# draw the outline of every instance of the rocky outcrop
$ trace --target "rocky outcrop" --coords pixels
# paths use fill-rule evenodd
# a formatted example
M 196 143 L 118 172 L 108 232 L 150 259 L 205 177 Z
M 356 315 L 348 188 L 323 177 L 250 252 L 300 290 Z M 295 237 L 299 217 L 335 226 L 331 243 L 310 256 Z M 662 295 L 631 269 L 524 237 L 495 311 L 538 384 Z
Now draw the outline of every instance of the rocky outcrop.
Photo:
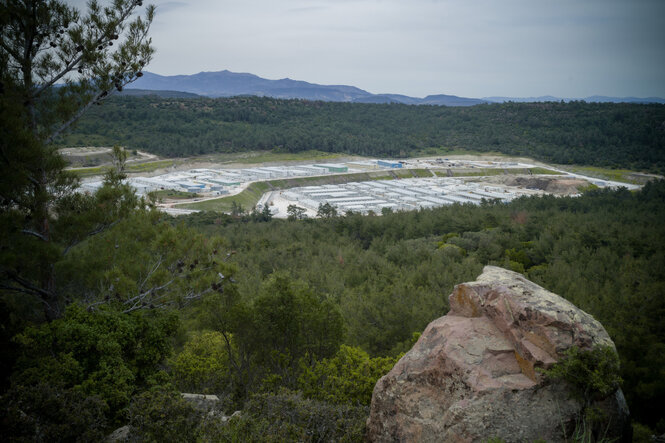
M 189 393 L 181 393 L 182 398 L 186 401 L 192 406 L 196 409 L 202 411 L 208 411 L 214 409 L 219 405 L 220 401 L 217 395 L 212 395 Z
M 415 345 L 375 387 L 368 422 L 368 436 L 371 441 L 458 442 L 478 442 L 493 438 L 500 438 L 508 442 L 543 440 L 550 441 L 564 441 L 564 429 L 573 429 L 582 405 L 572 398 L 565 384 L 547 382 L 537 368 L 548 368 L 561 358 L 563 352 L 572 346 L 588 349 L 601 345 L 615 346 L 599 322 L 564 299 L 525 279 L 522 275 L 496 267 L 487 266 L 476 281 L 457 285 L 449 298 L 451 312 L 429 324 Z M 609 434 L 619 438 L 628 426 L 628 412 L 620 390 L 598 404 L 606 412 Z
M 129 441 L 131 434 L 131 427 L 128 425 L 126 425 L 116 429 L 107 437 L 106 442 L 111 443 L 124 442 Z

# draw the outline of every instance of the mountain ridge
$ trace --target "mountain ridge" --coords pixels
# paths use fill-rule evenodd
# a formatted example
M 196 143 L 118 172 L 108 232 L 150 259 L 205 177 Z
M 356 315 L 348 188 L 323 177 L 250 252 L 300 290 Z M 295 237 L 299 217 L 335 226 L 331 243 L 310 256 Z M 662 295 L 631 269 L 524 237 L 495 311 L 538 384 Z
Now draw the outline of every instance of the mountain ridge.
M 272 80 L 265 79 L 250 73 L 234 73 L 227 70 L 213 72 L 202 72 L 190 75 L 162 76 L 158 74 L 147 72 L 138 80 L 125 88 L 131 90 L 135 89 L 140 90 L 147 94 L 153 91 L 181 91 L 187 93 L 210 97 L 228 97 L 242 95 L 250 95 L 263 96 L 286 99 L 302 99 L 341 102 L 423 104 L 453 106 L 469 106 L 489 102 L 485 100 L 441 94 L 418 98 L 397 94 L 373 94 L 354 86 L 342 85 L 321 85 L 304 81 L 287 78 Z
M 658 97 L 639 98 L 635 97 L 612 97 L 596 95 L 581 99 L 561 98 L 547 95 L 538 97 L 509 97 L 495 96 L 479 98 L 472 98 L 443 94 L 434 94 L 421 98 L 398 94 L 384 93 L 374 94 L 354 86 L 344 85 L 322 85 L 288 78 L 269 80 L 250 73 L 236 73 L 226 70 L 220 71 L 205 71 L 190 75 L 165 76 L 145 71 L 143 76 L 125 88 L 131 90 L 142 90 L 138 94 L 160 94 L 164 91 L 186 93 L 209 97 L 229 97 L 243 95 L 264 96 L 285 99 L 297 99 L 359 103 L 395 103 L 413 105 L 470 106 L 489 103 L 563 101 L 582 100 L 592 102 L 659 103 L 665 105 L 665 99 Z

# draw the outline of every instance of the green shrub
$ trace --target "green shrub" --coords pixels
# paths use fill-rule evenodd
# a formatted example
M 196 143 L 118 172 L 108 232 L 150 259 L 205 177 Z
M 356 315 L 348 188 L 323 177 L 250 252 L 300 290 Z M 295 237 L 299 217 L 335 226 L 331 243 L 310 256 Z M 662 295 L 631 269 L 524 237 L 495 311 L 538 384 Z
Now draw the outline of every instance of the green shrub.
M 395 364 L 398 358 L 384 357 L 370 358 L 366 352 L 359 348 L 342 345 L 334 357 L 321 360 L 311 367 L 303 367 L 303 371 L 298 380 L 299 387 L 306 397 L 336 403 L 351 403 L 365 405 L 370 405 L 373 390 L 378 379 L 387 373 Z
M 305 430 L 295 425 L 287 423 L 282 423 L 276 424 L 259 417 L 241 417 L 233 418 L 227 422 L 222 422 L 219 418 L 206 418 L 199 428 L 198 431 L 197 441 L 206 443 L 229 442 L 237 443 L 252 442 L 262 442 L 266 443 L 279 442 L 288 442 L 309 441 Z
M 564 357 L 550 369 L 545 371 L 547 377 L 566 381 L 573 389 L 571 393 L 587 407 L 592 402 L 606 397 L 617 390 L 621 383 L 619 358 L 615 350 L 609 346 L 600 346 L 591 350 L 581 350 L 577 347 L 572 347 L 567 350 Z
M 176 332 L 178 320 L 175 315 L 162 312 L 135 312 L 127 315 L 105 306 L 91 313 L 76 303 L 68 307 L 64 316 L 47 324 L 28 328 L 15 338 L 20 347 L 20 355 L 12 378 L 13 386 L 38 386 L 43 383 L 59 386 L 66 390 L 75 389 L 85 395 L 98 397 L 108 406 L 111 420 L 117 422 L 122 419 L 122 414 L 134 394 L 152 384 L 159 375 L 159 366 L 171 351 L 170 337 Z
M 279 394 L 264 394 L 255 396 L 247 402 L 241 416 L 232 419 L 227 423 L 207 419 L 200 429 L 199 437 L 200 441 L 213 442 L 221 441 L 240 442 L 252 441 L 271 442 L 356 442 L 363 441 L 366 420 L 369 413 L 368 407 L 345 405 L 338 405 L 304 398 L 299 394 L 286 391 Z
M 637 422 L 633 422 L 632 426 L 633 432 L 633 437 L 632 441 L 635 443 L 651 443 L 653 434 L 652 430 L 648 427 Z
M 208 394 L 222 392 L 228 384 L 228 353 L 226 343 L 222 334 L 216 331 L 204 331 L 196 334 L 184 345 L 184 349 L 170 361 L 174 381 L 180 390 L 187 392 L 192 392 Z
M 572 396 L 581 402 L 582 407 L 576 419 L 575 428 L 571 430 L 571 440 L 577 442 L 610 442 L 606 435 L 608 424 L 606 414 L 601 410 L 594 406 L 594 402 L 606 398 L 620 387 L 622 380 L 619 375 L 620 367 L 619 358 L 613 347 L 607 346 L 600 346 L 590 350 L 581 350 L 577 347 L 571 347 L 565 352 L 565 356 L 548 370 L 543 371 L 548 378 L 565 381 L 570 386 Z
M 140 441 L 171 442 L 192 442 L 196 441 L 197 428 L 202 418 L 202 413 L 185 401 L 178 392 L 164 388 L 158 388 L 143 393 L 134 398 L 128 412 L 131 429 L 131 437 Z
M 0 427 L 6 441 L 23 442 L 58 442 L 62 441 L 91 442 L 103 440 L 107 425 L 106 414 L 108 407 L 98 396 L 88 396 L 77 389 L 67 389 L 55 384 L 45 382 L 29 386 L 14 385 L 0 400 Z

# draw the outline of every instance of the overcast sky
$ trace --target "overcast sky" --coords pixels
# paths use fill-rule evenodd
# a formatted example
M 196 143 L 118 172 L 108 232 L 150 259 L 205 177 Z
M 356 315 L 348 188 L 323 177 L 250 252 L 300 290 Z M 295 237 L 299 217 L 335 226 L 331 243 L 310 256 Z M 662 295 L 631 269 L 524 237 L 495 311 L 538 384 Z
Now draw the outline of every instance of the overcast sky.
M 248 72 L 270 79 L 289 78 L 323 84 L 344 84 L 356 86 L 374 93 L 400 93 L 418 97 L 442 93 L 469 97 L 500 96 L 518 97 L 552 95 L 559 97 L 584 97 L 592 95 L 630 96 L 665 96 L 665 0 L 186 0 L 182 1 L 156 1 L 157 15 L 151 31 L 157 54 L 147 70 L 164 75 L 186 74 L 227 69 L 234 72 Z

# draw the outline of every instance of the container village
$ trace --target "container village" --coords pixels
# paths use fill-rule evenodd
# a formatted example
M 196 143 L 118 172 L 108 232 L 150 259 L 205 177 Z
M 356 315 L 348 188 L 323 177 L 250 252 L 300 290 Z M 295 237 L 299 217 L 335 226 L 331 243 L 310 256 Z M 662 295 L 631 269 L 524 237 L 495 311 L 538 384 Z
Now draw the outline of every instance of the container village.
M 307 216 L 316 216 L 318 208 L 326 203 L 334 207 L 338 213 L 355 212 L 365 214 L 372 213 L 379 214 L 386 210 L 402 211 L 436 207 L 458 203 L 480 204 L 484 200 L 496 200 L 507 202 L 523 195 L 544 194 L 544 190 L 531 187 L 509 185 L 496 180 L 483 180 L 483 172 L 506 174 L 516 171 L 527 174 L 537 165 L 514 162 L 454 160 L 440 159 L 414 159 L 399 161 L 370 159 L 335 163 L 324 163 L 242 168 L 204 168 L 173 171 L 151 177 L 143 176 L 130 176 L 127 181 L 139 195 L 146 195 L 154 191 L 170 190 L 189 193 L 193 196 L 188 203 L 216 199 L 241 193 L 250 183 L 293 178 L 318 177 L 380 171 L 414 170 L 425 171 L 427 176 L 406 177 L 392 173 L 385 179 L 376 179 L 335 184 L 293 187 L 289 189 L 269 190 L 258 201 L 256 207 L 260 210 L 267 205 L 275 217 L 287 217 L 287 207 L 294 205 L 302 208 Z M 175 215 L 196 212 L 196 209 L 178 207 L 179 203 L 169 202 L 158 205 L 162 211 Z M 91 192 L 98 188 L 102 182 L 98 179 L 82 182 L 81 190 Z M 468 176 L 456 177 L 452 171 L 465 171 Z M 594 184 L 602 186 L 609 184 L 595 180 Z

